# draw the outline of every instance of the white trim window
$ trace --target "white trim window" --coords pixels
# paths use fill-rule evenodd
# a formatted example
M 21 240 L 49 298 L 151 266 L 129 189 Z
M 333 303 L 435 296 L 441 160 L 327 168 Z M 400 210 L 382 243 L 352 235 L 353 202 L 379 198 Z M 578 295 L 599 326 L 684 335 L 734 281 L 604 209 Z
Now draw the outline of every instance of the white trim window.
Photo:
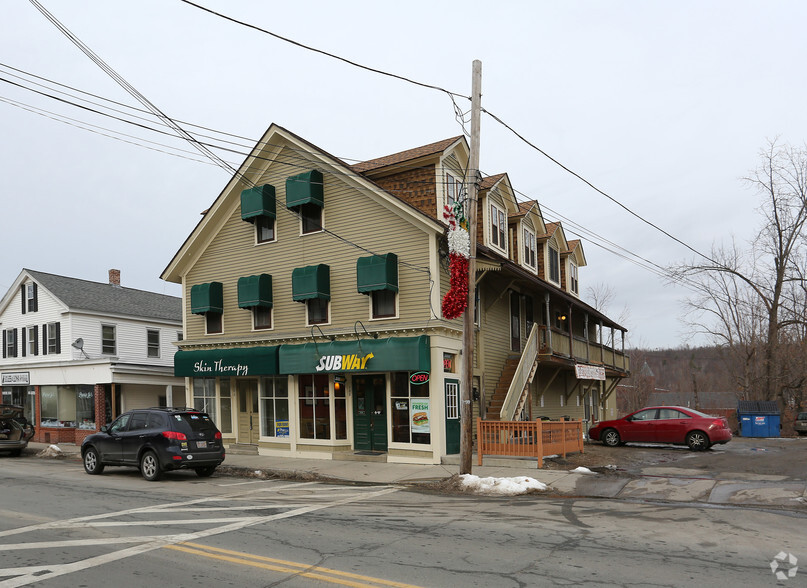
M 523 249 L 524 253 L 523 264 L 533 269 L 536 269 L 536 238 L 534 233 L 528 229 L 525 228 L 523 232 Z
M 578 266 L 574 263 L 570 261 L 569 268 L 570 278 L 570 282 L 569 286 L 571 292 L 575 294 L 579 294 Z
M 101 330 L 101 334 L 102 354 L 107 355 L 115 355 L 117 347 L 116 344 L 116 327 L 113 325 L 102 325 Z
M 257 306 L 253 308 L 253 330 L 263 330 L 272 329 L 272 316 L 273 308 L 269 306 Z
M 147 329 L 147 357 L 152 358 L 160 358 L 160 331 L 157 329 Z
M 321 298 L 311 298 L 306 301 L 307 322 L 306 326 L 326 324 L 330 323 L 329 312 L 329 300 Z
M 397 318 L 397 293 L 392 290 L 378 290 L 371 292 L 370 296 L 371 314 L 371 319 Z
M 507 223 L 505 213 L 494 204 L 490 205 L 491 244 L 496 247 L 507 253 L 507 243 L 506 239 Z
M 255 218 L 254 224 L 256 233 L 256 243 L 259 244 L 267 243 L 276 241 L 276 232 L 275 219 L 267 216 L 262 215 Z

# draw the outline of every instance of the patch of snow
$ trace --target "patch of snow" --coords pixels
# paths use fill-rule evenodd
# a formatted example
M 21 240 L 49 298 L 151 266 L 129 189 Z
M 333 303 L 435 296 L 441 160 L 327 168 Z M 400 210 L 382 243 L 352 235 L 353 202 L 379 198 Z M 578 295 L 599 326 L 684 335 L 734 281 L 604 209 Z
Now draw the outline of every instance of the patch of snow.
M 42 457 L 59 457 L 62 455 L 62 451 L 57 445 L 51 444 L 45 449 L 44 449 L 37 454 L 37 456 Z
M 570 471 L 573 473 L 588 474 L 592 475 L 596 475 L 596 473 L 586 467 L 580 466 Z
M 518 495 L 534 490 L 547 490 L 547 485 L 539 481 L 529 477 L 519 476 L 521 477 L 501 478 L 487 477 L 483 478 L 470 474 L 460 475 L 462 486 L 479 494 Z

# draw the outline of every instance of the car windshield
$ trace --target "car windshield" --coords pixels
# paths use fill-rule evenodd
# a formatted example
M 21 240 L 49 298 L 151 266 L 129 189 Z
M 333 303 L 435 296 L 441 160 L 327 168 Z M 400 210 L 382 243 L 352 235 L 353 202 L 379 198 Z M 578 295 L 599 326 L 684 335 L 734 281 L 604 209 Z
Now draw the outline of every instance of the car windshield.
M 694 415 L 706 418 L 714 418 L 714 415 L 712 415 L 706 414 L 697 410 L 691 409 L 688 408 L 689 412 L 693 413 Z
M 199 433 L 214 433 L 216 430 L 216 426 L 207 414 L 191 412 L 189 413 L 182 413 L 173 415 L 174 427 L 177 431 L 187 434 L 192 432 Z
M 796 420 L 807 420 L 807 412 L 802 412 L 800 413 L 799 413 Z

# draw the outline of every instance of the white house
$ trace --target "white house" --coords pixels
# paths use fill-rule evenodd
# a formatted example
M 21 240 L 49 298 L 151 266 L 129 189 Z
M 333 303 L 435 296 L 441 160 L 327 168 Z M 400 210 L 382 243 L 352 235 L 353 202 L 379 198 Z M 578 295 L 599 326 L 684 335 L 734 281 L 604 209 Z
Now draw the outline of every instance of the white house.
M 123 411 L 150 406 L 183 406 L 185 402 L 184 379 L 173 376 L 173 358 L 176 342 L 182 338 L 181 298 L 122 287 L 119 270 L 109 270 L 109 283 L 101 283 L 24 269 L 0 302 L 0 329 L 2 333 L 2 357 L 0 361 L 0 388 L 3 402 L 25 406 L 26 417 L 36 426 L 35 440 L 43 442 L 79 442 Z

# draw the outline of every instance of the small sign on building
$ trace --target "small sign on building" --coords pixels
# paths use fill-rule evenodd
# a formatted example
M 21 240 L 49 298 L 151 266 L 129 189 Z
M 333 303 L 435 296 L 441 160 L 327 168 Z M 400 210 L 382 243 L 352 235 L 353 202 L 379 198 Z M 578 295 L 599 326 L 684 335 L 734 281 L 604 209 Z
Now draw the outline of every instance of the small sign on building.
M 602 366 L 596 366 L 580 364 L 575 364 L 575 370 L 576 378 L 586 380 L 598 380 L 603 381 L 606 379 L 605 374 L 605 368 Z

